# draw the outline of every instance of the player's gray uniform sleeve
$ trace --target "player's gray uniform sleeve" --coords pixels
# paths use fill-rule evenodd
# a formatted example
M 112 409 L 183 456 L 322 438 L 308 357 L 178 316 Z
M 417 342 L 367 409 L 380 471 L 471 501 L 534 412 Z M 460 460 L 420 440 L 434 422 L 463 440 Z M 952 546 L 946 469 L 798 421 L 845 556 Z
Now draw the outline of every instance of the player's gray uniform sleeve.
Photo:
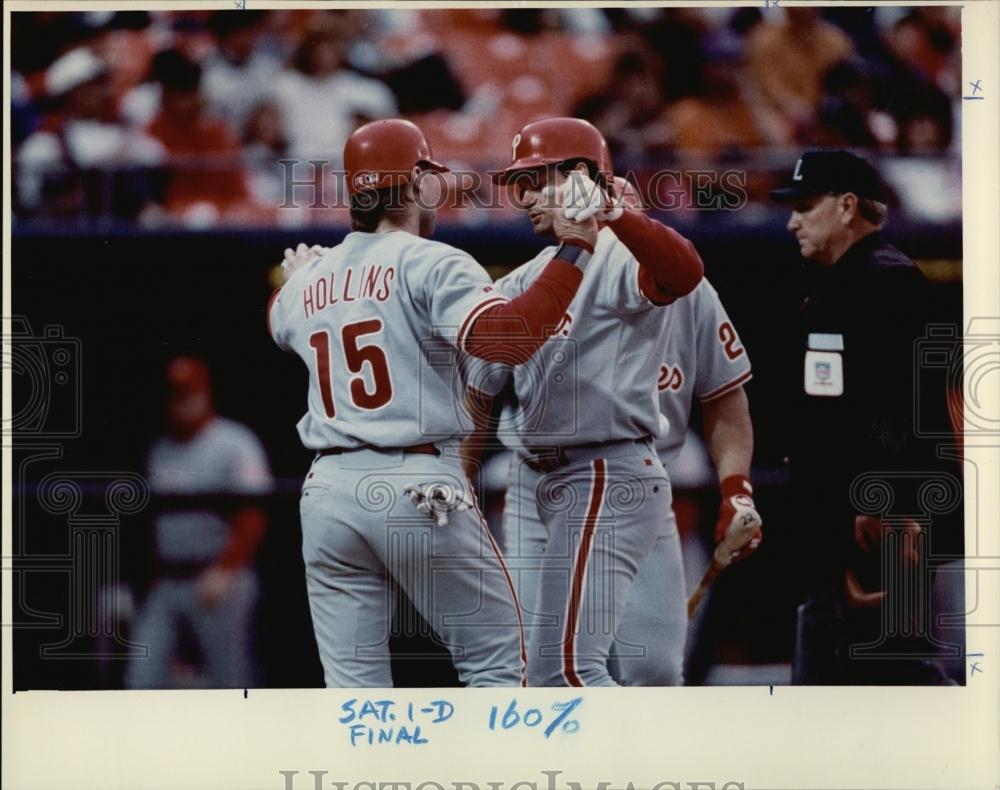
M 487 272 L 471 256 L 455 251 L 417 273 L 421 277 L 420 288 L 414 292 L 422 294 L 434 331 L 450 340 L 461 350 L 469 332 L 478 317 L 491 307 L 506 302 L 507 298 L 496 292 Z
M 691 297 L 696 300 L 697 348 L 697 369 L 693 393 L 702 401 L 713 400 L 740 386 L 751 378 L 751 364 L 747 353 L 715 290 L 707 279 L 703 279 Z

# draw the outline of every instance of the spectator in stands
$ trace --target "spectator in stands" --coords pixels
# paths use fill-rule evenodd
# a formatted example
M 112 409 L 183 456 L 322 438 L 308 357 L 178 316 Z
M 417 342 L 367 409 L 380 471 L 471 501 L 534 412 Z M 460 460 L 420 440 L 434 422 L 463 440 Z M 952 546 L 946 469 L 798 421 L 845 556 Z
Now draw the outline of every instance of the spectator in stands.
M 946 27 L 934 27 L 935 22 L 943 25 L 947 17 L 909 13 L 894 24 L 887 37 L 887 71 L 883 85 L 883 102 L 889 107 L 899 128 L 897 146 L 900 153 L 910 154 L 931 153 L 946 150 L 952 140 L 954 124 L 952 102 L 942 88 L 942 83 L 957 94 L 957 75 L 949 73 L 949 51 L 955 44 Z
M 224 120 L 207 112 L 200 88 L 202 72 L 200 67 L 176 50 L 169 50 L 157 56 L 154 67 L 162 92 L 162 110 L 149 127 L 150 133 L 162 143 L 170 158 L 170 178 L 165 202 L 168 212 L 191 219 L 195 217 L 213 217 L 245 200 L 247 196 L 247 189 L 239 160 L 240 150 L 239 140 Z
M 582 101 L 573 111 L 573 115 L 589 120 L 602 131 L 614 157 L 641 154 L 666 143 L 661 117 L 665 105 L 659 86 L 656 67 L 652 57 L 641 51 L 624 52 L 616 61 L 610 80 L 603 91 Z
M 853 46 L 849 38 L 842 30 L 820 18 L 820 9 L 812 7 L 784 8 L 784 21 L 774 21 L 779 14 L 766 14 L 763 23 L 755 26 L 750 32 L 748 46 L 750 72 L 759 87 L 763 99 L 785 117 L 784 143 L 807 137 L 820 109 L 824 76 L 830 67 L 852 55 Z
M 85 46 L 68 52 L 54 62 L 44 74 L 44 93 L 54 110 L 43 118 L 41 127 L 24 141 L 16 156 L 19 207 L 28 211 L 39 209 L 52 212 L 135 214 L 145 200 L 143 185 L 127 174 L 119 177 L 116 171 L 157 163 L 162 159 L 163 149 L 147 135 L 128 128 L 121 120 L 109 89 L 109 68 L 105 62 Z
M 158 574 L 140 612 L 132 640 L 149 648 L 148 656 L 134 658 L 127 669 L 125 681 L 127 688 L 171 688 L 181 685 L 175 670 L 185 634 L 192 640 L 203 665 L 198 685 L 216 688 L 240 688 L 253 685 L 252 622 L 258 586 L 253 560 L 267 524 L 264 512 L 256 505 L 220 505 L 214 509 L 165 511 L 155 516 L 153 541 Z M 267 460 L 258 438 L 244 426 L 214 414 L 210 372 L 203 361 L 189 357 L 177 357 L 167 367 L 169 435 L 155 441 L 148 458 L 148 478 L 154 495 L 242 495 L 267 493 L 273 486 Z
M 816 144 L 832 148 L 850 146 L 872 148 L 892 147 L 895 143 L 898 130 L 897 123 L 889 113 L 876 107 L 873 75 L 868 74 L 863 61 L 846 60 L 833 66 L 823 78 L 824 94 L 821 104 L 817 129 L 814 137 Z
M 960 40 L 960 19 L 953 8 L 929 6 L 911 9 L 891 27 L 888 37 L 888 45 L 893 54 L 924 80 L 933 84 L 940 90 L 957 91 L 958 71 L 958 44 Z
M 947 149 L 952 141 L 953 129 L 952 103 L 944 94 L 935 89 L 922 95 L 914 96 L 913 102 L 898 111 L 899 131 L 897 141 L 898 152 L 905 155 L 931 155 L 939 153 Z
M 264 46 L 262 38 L 268 17 L 267 11 L 216 11 L 209 19 L 208 28 L 215 35 L 218 45 L 218 52 L 204 63 L 203 90 L 208 106 L 241 133 L 248 118 L 264 100 L 274 78 L 282 69 L 278 58 Z
M 733 48 L 720 46 L 708 53 L 701 66 L 690 94 L 674 103 L 665 114 L 673 145 L 678 152 L 723 157 L 731 153 L 737 154 L 765 145 L 768 141 L 764 131 L 768 127 L 762 121 L 756 108 L 746 100 L 740 81 L 742 70 L 740 50 Z
M 347 68 L 345 55 L 347 43 L 336 14 L 326 11 L 314 21 L 299 46 L 293 59 L 293 68 L 285 71 L 276 78 L 269 98 L 283 121 L 291 155 L 305 159 L 338 157 L 344 142 L 352 130 L 361 123 L 395 114 L 397 109 L 395 98 L 387 86 L 380 81 L 365 77 Z
M 282 122 L 277 110 L 273 105 L 267 104 L 257 107 L 250 115 L 246 123 L 244 134 L 244 159 L 247 170 L 248 184 L 253 200 L 260 205 L 276 206 L 284 202 L 285 195 L 283 191 L 285 184 L 284 172 L 277 164 L 278 160 L 287 155 L 288 145 Z
M 648 20 L 640 22 L 637 28 L 645 45 L 645 49 L 654 55 L 661 91 L 666 101 L 671 102 L 692 92 L 694 75 L 699 71 L 704 58 L 704 40 L 710 29 L 708 20 L 700 13 L 701 9 L 679 8 L 675 9 L 656 9 L 657 13 Z

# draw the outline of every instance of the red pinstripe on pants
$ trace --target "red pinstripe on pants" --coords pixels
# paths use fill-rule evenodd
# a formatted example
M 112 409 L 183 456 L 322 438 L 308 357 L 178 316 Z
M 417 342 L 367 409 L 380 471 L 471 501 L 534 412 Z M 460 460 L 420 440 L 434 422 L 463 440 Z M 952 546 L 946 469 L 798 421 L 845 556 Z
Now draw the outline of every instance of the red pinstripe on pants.
M 568 684 L 572 686 L 584 686 L 577 673 L 575 661 L 576 639 L 583 602 L 585 581 L 588 563 L 593 542 L 594 531 L 602 509 L 605 486 L 605 460 L 601 458 L 592 461 L 592 478 L 589 498 L 580 543 L 574 558 L 569 599 L 567 605 L 563 643 L 563 673 Z

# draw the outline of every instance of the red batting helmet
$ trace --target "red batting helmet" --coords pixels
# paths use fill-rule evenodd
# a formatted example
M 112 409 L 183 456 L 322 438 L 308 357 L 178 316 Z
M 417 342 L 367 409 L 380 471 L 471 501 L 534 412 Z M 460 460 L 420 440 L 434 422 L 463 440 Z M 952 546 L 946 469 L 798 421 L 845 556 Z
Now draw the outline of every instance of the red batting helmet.
M 412 122 L 401 119 L 377 120 L 364 125 L 352 133 L 346 142 L 343 157 L 347 178 L 348 194 L 353 195 L 362 192 L 405 183 L 409 180 L 413 167 L 419 165 L 426 169 L 445 173 L 448 168 L 434 160 L 430 147 L 421 130 Z
M 493 176 L 494 181 L 501 184 L 506 183 L 518 172 L 538 168 L 572 159 L 585 159 L 594 163 L 598 171 L 603 174 L 609 183 L 612 177 L 612 164 L 607 144 L 599 130 L 585 120 L 566 117 L 559 117 L 536 121 L 525 126 L 515 135 L 512 145 L 512 162 L 505 170 Z

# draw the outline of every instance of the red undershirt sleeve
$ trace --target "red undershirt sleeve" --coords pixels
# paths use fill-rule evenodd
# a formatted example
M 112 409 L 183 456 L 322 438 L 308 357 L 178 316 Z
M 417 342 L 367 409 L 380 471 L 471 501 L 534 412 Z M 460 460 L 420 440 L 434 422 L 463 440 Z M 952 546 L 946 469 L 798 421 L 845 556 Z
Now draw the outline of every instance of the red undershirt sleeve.
M 583 278 L 583 272 L 576 265 L 560 258 L 551 260 L 535 281 L 524 293 L 508 302 L 491 307 L 481 314 L 470 329 L 465 341 L 465 350 L 482 360 L 516 365 L 524 363 L 538 350 L 548 337 L 546 330 L 550 330 L 560 323 Z
M 638 211 L 625 210 L 620 218 L 607 224 L 635 257 L 640 266 L 639 284 L 643 294 L 654 303 L 667 304 L 693 291 L 703 277 L 703 264 L 697 251 L 691 242 L 676 231 Z

